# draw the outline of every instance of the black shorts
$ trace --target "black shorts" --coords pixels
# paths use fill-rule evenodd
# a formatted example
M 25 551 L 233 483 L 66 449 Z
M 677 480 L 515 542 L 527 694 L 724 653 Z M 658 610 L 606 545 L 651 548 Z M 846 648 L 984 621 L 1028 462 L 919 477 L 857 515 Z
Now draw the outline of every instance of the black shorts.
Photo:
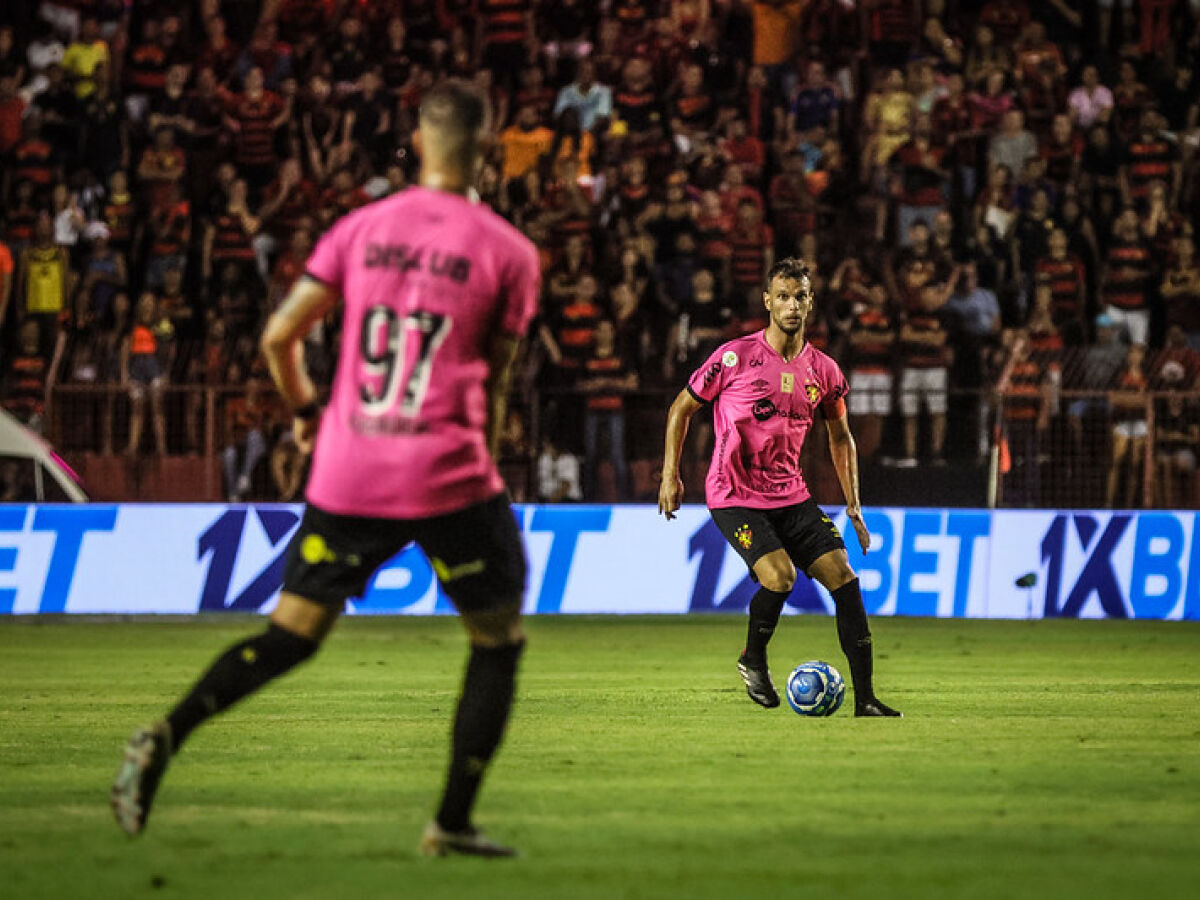
M 801 503 L 773 509 L 756 509 L 744 507 L 715 508 L 710 510 L 713 519 L 721 533 L 742 558 L 752 573 L 755 562 L 763 556 L 778 549 L 784 549 L 796 568 L 806 574 L 813 563 L 827 552 L 846 549 L 839 530 L 810 497 Z
M 331 514 L 309 503 L 287 552 L 283 576 L 283 590 L 340 609 L 346 599 L 361 596 L 375 571 L 413 541 L 424 551 L 446 593 L 462 612 L 475 612 L 520 602 L 525 588 L 526 560 L 521 535 L 505 493 L 453 513 L 418 519 L 394 519 Z

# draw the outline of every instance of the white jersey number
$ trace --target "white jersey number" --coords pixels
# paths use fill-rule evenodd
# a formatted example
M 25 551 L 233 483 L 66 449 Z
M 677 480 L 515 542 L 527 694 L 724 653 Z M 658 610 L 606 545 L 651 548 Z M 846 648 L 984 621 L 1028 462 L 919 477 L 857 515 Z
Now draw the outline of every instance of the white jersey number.
M 359 342 L 365 376 L 360 383 L 359 392 L 364 412 L 370 415 L 379 415 L 390 411 L 400 399 L 399 413 L 406 416 L 414 416 L 419 412 L 428 390 L 434 356 L 449 332 L 452 322 L 451 317 L 427 312 L 411 312 L 402 319 L 395 310 L 385 305 L 376 305 L 368 309 L 363 319 Z M 417 355 L 408 369 L 406 349 L 414 332 L 418 337 Z

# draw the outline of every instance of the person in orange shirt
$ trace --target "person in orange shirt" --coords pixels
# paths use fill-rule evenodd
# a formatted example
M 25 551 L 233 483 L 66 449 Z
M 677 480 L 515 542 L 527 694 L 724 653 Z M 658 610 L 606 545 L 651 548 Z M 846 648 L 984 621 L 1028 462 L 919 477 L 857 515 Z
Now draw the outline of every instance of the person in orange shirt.
M 766 69 L 773 86 L 779 88 L 781 80 L 785 78 L 791 61 L 795 58 L 799 43 L 799 21 L 808 0 L 757 0 L 752 4 L 753 26 L 753 63 Z M 790 95 L 792 84 L 783 84 L 785 95 Z
M 133 457 L 139 449 L 144 421 L 146 397 L 150 394 L 152 421 L 158 455 L 166 455 L 166 434 L 163 395 L 166 379 L 165 370 L 161 358 L 162 344 L 157 297 L 147 290 L 138 300 L 133 328 L 122 344 L 120 364 L 122 385 L 128 389 L 132 406 L 130 418 L 130 440 L 127 453 Z
M 499 141 L 503 154 L 501 174 L 502 181 L 506 184 L 513 180 L 522 178 L 536 167 L 541 157 L 550 150 L 554 139 L 554 131 L 540 124 L 535 109 L 531 104 L 519 108 L 515 124 L 501 132 Z

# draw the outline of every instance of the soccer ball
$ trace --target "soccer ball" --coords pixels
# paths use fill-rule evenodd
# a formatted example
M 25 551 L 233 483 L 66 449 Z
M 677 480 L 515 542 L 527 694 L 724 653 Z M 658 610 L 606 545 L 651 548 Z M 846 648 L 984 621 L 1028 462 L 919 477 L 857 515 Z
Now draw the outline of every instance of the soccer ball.
M 839 672 L 831 665 L 822 661 L 811 661 L 800 664 L 792 671 L 787 680 L 785 693 L 788 703 L 796 713 L 807 716 L 830 716 L 840 708 L 845 696 L 845 683 Z

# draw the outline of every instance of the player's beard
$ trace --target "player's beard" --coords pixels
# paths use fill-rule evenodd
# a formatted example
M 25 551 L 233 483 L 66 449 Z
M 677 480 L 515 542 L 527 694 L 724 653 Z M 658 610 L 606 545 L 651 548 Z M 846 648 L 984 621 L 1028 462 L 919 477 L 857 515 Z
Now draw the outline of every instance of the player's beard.
M 804 328 L 806 320 L 806 316 L 799 316 L 794 325 L 788 325 L 786 320 L 781 317 L 775 318 L 775 324 L 777 328 L 789 337 L 791 337 L 802 332 Z

